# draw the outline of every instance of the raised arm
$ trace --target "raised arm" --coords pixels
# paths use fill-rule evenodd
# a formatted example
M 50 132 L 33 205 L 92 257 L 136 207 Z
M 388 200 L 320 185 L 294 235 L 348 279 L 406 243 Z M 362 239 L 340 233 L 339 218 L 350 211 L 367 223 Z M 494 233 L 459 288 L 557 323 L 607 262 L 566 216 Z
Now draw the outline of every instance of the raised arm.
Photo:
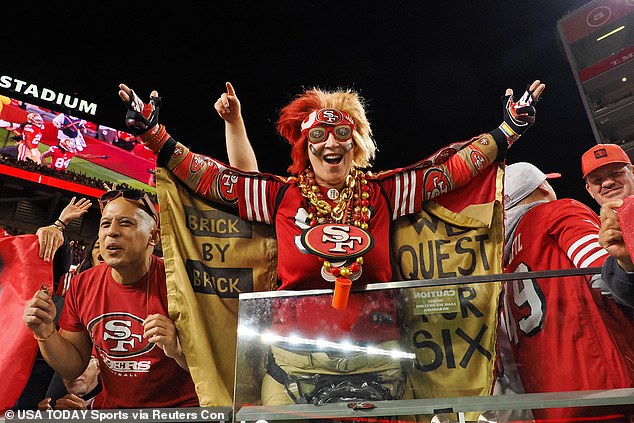
M 380 173 L 379 177 L 392 181 L 385 184 L 386 191 L 394 203 L 393 219 L 417 211 L 423 201 L 434 199 L 468 183 L 492 163 L 503 160 L 507 150 L 535 121 L 535 109 L 532 105 L 539 97 L 546 86 L 536 79 L 529 87 L 519 101 L 513 100 L 513 90 L 508 88 L 502 98 L 503 114 L 502 123 L 490 132 L 481 134 L 468 141 L 458 142 L 445 147 L 433 155 L 413 165 L 393 171 Z M 404 185 L 401 180 L 410 181 Z
M 225 122 L 225 131 L 227 155 L 231 166 L 245 171 L 258 171 L 258 166 L 256 157 L 248 138 L 246 129 L 241 112 L 241 104 L 231 83 L 226 81 L 226 92 L 221 95 L 213 106 L 219 115 Z
M 158 119 L 161 101 L 157 91 L 152 91 L 149 102 L 145 103 L 128 87 L 124 84 L 120 84 L 119 96 L 127 107 L 126 123 L 131 132 L 135 134 L 157 157 L 157 165 L 167 168 L 180 180 L 198 195 L 211 201 L 233 207 L 238 207 L 234 197 L 227 198 L 222 191 L 221 178 L 228 178 L 232 180 L 224 180 L 225 184 L 231 183 L 230 189 L 234 190 L 235 184 L 232 178 L 240 172 L 236 169 L 230 168 L 215 159 L 193 153 L 184 145 L 173 139 L 167 132 L 164 126 L 158 123 Z
M 62 211 L 54 223 L 48 226 L 38 228 L 37 233 L 39 244 L 39 257 L 49 262 L 58 248 L 64 243 L 64 238 L 63 231 L 69 223 L 85 214 L 90 209 L 92 202 L 86 198 L 82 198 L 75 203 L 76 197 L 72 197 L 68 205 Z
M 460 158 L 465 162 L 473 164 L 466 167 L 460 164 L 453 163 L 454 167 L 451 171 L 455 182 L 454 188 L 463 185 L 491 162 L 503 160 L 508 149 L 532 126 L 535 121 L 536 110 L 533 104 L 538 101 L 545 88 L 545 84 L 536 79 L 527 89 L 519 100 L 514 100 L 512 88 L 507 88 L 502 99 L 502 122 L 499 126 L 488 133 L 475 138 L 474 142 L 465 150 L 458 152 L 457 157 L 451 157 L 455 163 Z M 485 163 L 481 163 L 470 156 L 473 149 L 484 155 L 481 159 Z M 495 141 L 494 145 L 490 144 L 491 139 Z M 447 165 L 452 166 L 451 159 Z

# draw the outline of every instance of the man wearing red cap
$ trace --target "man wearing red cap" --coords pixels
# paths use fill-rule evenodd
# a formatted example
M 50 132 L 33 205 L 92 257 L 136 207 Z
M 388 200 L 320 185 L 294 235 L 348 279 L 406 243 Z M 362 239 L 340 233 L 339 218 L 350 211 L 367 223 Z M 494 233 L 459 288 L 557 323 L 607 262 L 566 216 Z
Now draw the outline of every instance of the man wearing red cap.
M 634 174 L 632 171 L 632 162 L 624 150 L 619 146 L 615 144 L 597 144 L 584 153 L 582 157 L 582 168 L 583 176 L 586 182 L 586 188 L 589 194 L 596 200 L 599 205 L 603 205 L 606 201 L 623 198 L 634 194 Z
M 597 144 L 584 153 L 582 157 L 582 170 L 588 192 L 597 202 L 601 207 L 600 215 L 602 224 L 599 232 L 599 242 L 611 254 L 605 261 L 602 273 L 602 277 L 611 295 L 624 304 L 634 308 L 634 266 L 632 260 L 623 240 L 621 230 L 616 211 L 623 203 L 623 199 L 634 194 L 634 173 L 632 169 L 632 162 L 624 150 L 616 144 Z

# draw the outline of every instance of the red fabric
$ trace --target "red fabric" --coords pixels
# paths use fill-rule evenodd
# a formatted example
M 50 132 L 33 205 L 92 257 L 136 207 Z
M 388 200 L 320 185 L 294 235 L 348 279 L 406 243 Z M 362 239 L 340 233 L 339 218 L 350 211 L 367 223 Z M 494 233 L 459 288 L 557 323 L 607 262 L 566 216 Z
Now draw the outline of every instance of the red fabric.
M 495 201 L 496 189 L 496 175 L 498 168 L 497 164 L 489 167 L 477 175 L 466 185 L 461 186 L 448 193 L 433 200 L 440 205 L 458 214 L 467 207 L 476 204 L 486 204 Z
M 11 408 L 19 397 L 27 382 L 34 362 L 38 347 L 32 333 L 22 321 L 25 304 L 44 283 L 52 293 L 53 285 L 52 264 L 45 262 L 38 257 L 38 240 L 36 235 L 24 235 L 20 236 L 0 238 L 0 329 L 0 346 L 0 381 L 0 412 Z
M 627 249 L 631 255 L 634 251 L 634 196 L 630 196 L 623 199 L 623 205 L 617 209 L 618 218 L 624 242 Z

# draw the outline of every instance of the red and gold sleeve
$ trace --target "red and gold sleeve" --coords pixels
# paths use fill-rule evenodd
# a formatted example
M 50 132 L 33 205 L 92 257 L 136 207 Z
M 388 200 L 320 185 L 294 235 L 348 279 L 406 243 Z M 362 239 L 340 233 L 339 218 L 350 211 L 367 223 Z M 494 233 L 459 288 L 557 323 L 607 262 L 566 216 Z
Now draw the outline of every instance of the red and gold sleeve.
M 173 139 L 167 132 L 163 125 L 159 125 L 157 130 L 147 132 L 139 136 L 142 142 L 157 155 L 157 165 L 164 167 L 169 170 L 182 182 L 198 195 L 203 198 L 214 202 L 236 207 L 235 201 L 226 201 L 218 190 L 220 174 L 231 170 L 228 166 L 212 158 L 194 153 L 187 147 Z

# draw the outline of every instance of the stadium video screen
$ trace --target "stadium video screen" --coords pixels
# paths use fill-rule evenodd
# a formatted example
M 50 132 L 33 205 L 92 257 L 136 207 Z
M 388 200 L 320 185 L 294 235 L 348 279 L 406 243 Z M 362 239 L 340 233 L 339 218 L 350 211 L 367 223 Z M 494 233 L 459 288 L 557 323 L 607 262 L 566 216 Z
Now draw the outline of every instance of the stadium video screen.
M 141 143 L 137 142 L 131 134 L 66 114 L 58 110 L 50 109 L 0 95 L 0 173 L 6 174 L 73 191 L 83 194 L 103 190 L 103 184 L 125 186 L 143 190 L 152 194 L 156 194 L 154 172 L 157 158 Z

